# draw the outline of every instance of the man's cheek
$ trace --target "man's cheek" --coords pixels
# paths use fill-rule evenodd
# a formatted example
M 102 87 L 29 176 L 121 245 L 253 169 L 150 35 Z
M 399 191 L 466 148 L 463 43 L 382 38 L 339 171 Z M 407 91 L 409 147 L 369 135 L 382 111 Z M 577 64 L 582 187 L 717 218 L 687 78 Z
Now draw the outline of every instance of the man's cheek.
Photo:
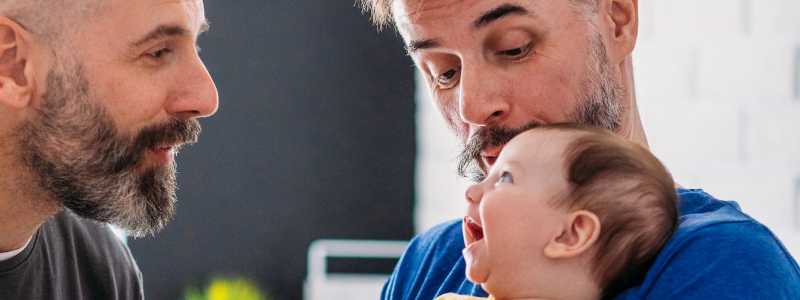
M 458 105 L 458 101 L 456 97 L 449 96 L 447 92 L 439 92 L 432 95 L 434 104 L 438 113 L 443 119 L 451 132 L 461 141 L 465 141 L 469 134 L 469 124 L 465 123 L 460 116 L 460 111 Z

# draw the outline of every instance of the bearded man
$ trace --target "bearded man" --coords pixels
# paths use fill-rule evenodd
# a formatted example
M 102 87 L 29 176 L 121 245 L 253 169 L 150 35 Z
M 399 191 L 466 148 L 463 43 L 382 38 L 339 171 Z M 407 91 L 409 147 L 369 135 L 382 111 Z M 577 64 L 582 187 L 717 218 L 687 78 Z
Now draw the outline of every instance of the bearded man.
M 106 224 L 114 224 L 134 237 L 155 233 L 165 225 L 175 211 L 175 154 L 181 145 L 195 142 L 200 131 L 197 118 L 213 114 L 217 107 L 217 91 L 197 53 L 196 38 L 207 27 L 202 0 L 0 0 L 0 170 L 0 273 L 0 299 L 143 299 L 141 275 L 126 245 L 117 239 Z
M 403 37 L 408 52 L 427 81 L 435 107 L 451 130 L 464 144 L 464 151 L 459 157 L 459 173 L 480 180 L 511 138 L 527 129 L 548 123 L 577 122 L 605 127 L 647 148 L 647 141 L 636 106 L 631 57 L 638 33 L 638 0 L 360 0 L 379 26 L 393 24 Z M 719 201 L 701 190 L 679 188 L 681 225 L 661 253 L 637 279 L 624 284 L 615 295 L 602 295 L 608 299 L 795 299 L 800 293 L 800 267 L 768 229 L 743 213 L 735 202 Z M 479 220 L 459 220 L 440 225 L 415 237 L 384 288 L 382 298 L 429 300 L 448 292 L 483 297 L 488 296 L 481 287 L 466 280 L 462 227 L 465 223 L 480 224 Z M 479 241 L 468 241 L 475 247 L 482 247 Z M 538 295 L 532 294 L 527 298 L 538 299 Z

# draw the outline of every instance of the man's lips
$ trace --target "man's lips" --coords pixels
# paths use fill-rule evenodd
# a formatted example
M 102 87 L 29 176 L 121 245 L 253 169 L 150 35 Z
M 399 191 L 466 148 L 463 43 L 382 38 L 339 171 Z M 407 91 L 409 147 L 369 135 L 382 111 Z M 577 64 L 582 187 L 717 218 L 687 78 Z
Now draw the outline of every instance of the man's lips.
M 483 232 L 483 228 L 469 216 L 465 216 L 463 220 L 464 226 L 464 234 L 466 246 L 468 246 L 478 241 L 482 240 L 484 236 Z
M 153 149 L 152 150 L 156 161 L 162 164 L 167 164 L 174 160 L 175 151 L 180 145 L 165 145 L 161 146 L 158 146 Z

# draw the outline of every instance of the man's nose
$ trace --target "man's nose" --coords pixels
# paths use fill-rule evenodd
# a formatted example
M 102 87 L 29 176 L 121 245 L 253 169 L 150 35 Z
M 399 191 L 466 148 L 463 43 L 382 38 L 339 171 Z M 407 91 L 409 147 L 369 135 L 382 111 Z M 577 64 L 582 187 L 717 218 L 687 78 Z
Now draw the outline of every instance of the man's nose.
M 186 64 L 182 66 L 175 82 L 173 98 L 169 100 L 166 106 L 167 112 L 174 116 L 182 118 L 190 118 L 203 117 L 211 115 L 217 110 L 218 104 L 218 94 L 214 83 L 207 70 L 199 57 L 194 57 Z
M 463 65 L 460 81 L 459 102 L 460 117 L 463 121 L 469 124 L 482 126 L 500 122 L 508 116 L 510 108 L 509 99 L 505 99 L 500 89 L 501 83 L 497 82 L 500 78 L 490 73 L 488 68 L 483 67 L 479 65 L 469 66 Z

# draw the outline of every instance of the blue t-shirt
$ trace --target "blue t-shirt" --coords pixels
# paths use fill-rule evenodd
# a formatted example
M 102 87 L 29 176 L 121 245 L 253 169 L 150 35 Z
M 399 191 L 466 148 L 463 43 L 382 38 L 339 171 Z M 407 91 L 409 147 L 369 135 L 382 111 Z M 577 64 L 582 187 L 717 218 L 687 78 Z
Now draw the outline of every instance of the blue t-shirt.
M 624 292 L 613 299 L 701 299 L 705 300 L 722 299 L 800 299 L 800 268 L 779 240 L 764 226 L 742 212 L 735 202 L 718 200 L 701 190 L 679 189 L 681 224 L 649 270 L 643 283 Z M 489 296 L 481 287 L 467 280 L 465 276 L 465 262 L 462 256 L 463 242 L 461 220 L 442 224 L 414 238 L 383 289 L 382 300 L 430 300 L 447 292 L 484 297 Z

